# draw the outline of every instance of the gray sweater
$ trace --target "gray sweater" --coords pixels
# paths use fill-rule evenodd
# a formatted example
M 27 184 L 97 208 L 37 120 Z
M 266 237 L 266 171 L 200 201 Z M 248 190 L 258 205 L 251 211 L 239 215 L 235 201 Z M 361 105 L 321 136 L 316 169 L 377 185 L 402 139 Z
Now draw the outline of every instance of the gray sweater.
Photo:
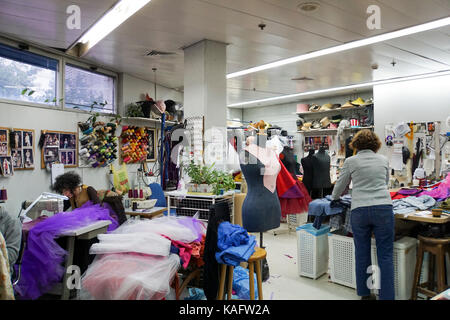
M 19 252 L 21 243 L 22 231 L 22 225 L 19 218 L 14 218 L 9 215 L 6 211 L 0 208 L 0 231 L 5 239 L 8 255 L 9 262 L 11 267 L 11 273 L 12 271 L 12 267 L 16 261 L 18 257 Z
M 389 179 L 389 164 L 387 158 L 381 155 L 377 154 L 370 150 L 366 149 L 360 151 L 354 156 L 347 158 L 340 172 L 339 177 L 334 187 L 332 195 L 332 200 L 337 200 L 342 194 L 351 182 L 353 183 L 352 190 L 352 201 L 351 210 L 361 207 L 380 205 L 392 205 L 392 201 L 387 186 Z

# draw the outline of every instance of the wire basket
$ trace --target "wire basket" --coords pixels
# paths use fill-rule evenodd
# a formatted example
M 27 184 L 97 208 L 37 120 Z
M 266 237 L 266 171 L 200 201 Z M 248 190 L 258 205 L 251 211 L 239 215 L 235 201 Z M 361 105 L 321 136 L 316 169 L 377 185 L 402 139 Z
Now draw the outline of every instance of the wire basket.
M 176 214 L 178 216 L 186 216 L 193 217 L 198 211 L 199 215 L 199 220 L 208 221 L 209 219 L 210 209 L 213 205 L 224 202 L 228 204 L 230 211 L 230 218 L 233 223 L 234 219 L 234 211 L 233 198 L 232 196 L 216 197 L 202 197 L 198 196 L 192 197 L 193 196 L 179 197 L 172 196 L 168 197 L 169 207 L 171 208 L 175 208 Z

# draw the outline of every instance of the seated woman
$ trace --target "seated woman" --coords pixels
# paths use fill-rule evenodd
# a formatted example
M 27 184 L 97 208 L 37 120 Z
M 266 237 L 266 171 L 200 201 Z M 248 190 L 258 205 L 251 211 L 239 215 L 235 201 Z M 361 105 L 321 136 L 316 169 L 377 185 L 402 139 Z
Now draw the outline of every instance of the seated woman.
M 85 185 L 81 183 L 81 177 L 76 173 L 72 171 L 58 176 L 55 180 L 55 182 L 52 187 L 55 191 L 68 197 L 69 199 L 64 201 L 64 212 L 71 208 L 73 210 L 81 207 L 90 200 L 94 204 L 100 204 L 109 210 L 111 216 L 121 224 L 126 220 L 124 210 L 120 196 L 114 196 L 110 191 L 101 201 L 95 188 Z M 80 268 L 82 273 L 86 270 L 88 265 L 92 262 L 94 256 L 89 256 L 88 252 L 91 245 L 97 242 L 97 238 L 90 240 L 77 240 L 74 253 L 74 260 Z
M 57 177 L 53 186 L 53 190 L 69 198 L 69 200 L 64 201 L 64 211 L 67 211 L 70 207 L 72 210 L 83 206 L 87 201 L 91 201 L 94 205 L 100 203 L 100 200 L 95 189 L 91 186 L 82 185 L 80 176 L 74 172 L 67 172 Z

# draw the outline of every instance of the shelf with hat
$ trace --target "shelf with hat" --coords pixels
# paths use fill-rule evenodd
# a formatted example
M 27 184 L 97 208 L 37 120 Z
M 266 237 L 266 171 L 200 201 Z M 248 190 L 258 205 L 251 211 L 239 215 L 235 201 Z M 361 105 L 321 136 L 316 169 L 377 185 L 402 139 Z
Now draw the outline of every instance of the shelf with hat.
M 131 121 L 141 121 L 143 122 L 155 124 L 155 123 L 159 124 L 161 123 L 161 119 L 156 119 L 140 117 L 123 117 L 122 120 L 122 122 Z M 171 121 L 165 120 L 166 125 L 173 125 L 177 124 L 177 122 Z
M 297 104 L 297 110 L 296 114 L 300 116 L 304 116 L 321 114 L 338 113 L 343 110 L 347 110 L 351 109 L 356 110 L 363 108 L 372 107 L 374 104 L 373 99 L 369 99 L 365 102 L 360 96 L 358 99 L 351 101 L 352 100 L 347 101 L 344 105 L 327 103 L 321 106 L 314 104 L 309 105 L 309 104 Z

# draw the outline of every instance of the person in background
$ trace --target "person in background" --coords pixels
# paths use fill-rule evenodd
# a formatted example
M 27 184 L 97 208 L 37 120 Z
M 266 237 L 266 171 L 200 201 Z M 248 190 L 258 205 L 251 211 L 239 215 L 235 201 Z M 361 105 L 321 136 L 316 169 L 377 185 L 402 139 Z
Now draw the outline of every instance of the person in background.
M 72 171 L 63 174 L 57 177 L 53 186 L 53 190 L 69 198 L 69 200 L 64 201 L 64 212 L 70 208 L 74 209 L 79 208 L 85 204 L 86 202 L 90 201 L 94 204 L 101 203 L 96 190 L 91 186 L 87 186 L 81 183 L 81 177 L 77 174 Z
M 19 218 L 13 217 L 9 214 L 2 208 L 0 208 L 0 232 L 5 239 L 11 273 L 13 269 L 12 267 L 16 262 L 18 257 L 21 244 L 22 234 L 22 225 Z
M 355 248 L 356 272 L 357 294 L 364 300 L 374 300 L 375 296 L 370 294 L 370 289 L 367 285 L 368 278 L 374 274 L 368 274 L 368 269 L 371 264 L 371 242 L 372 232 L 375 236 L 376 242 L 378 263 L 380 270 L 378 275 L 380 287 L 379 296 L 380 300 L 395 300 L 393 254 L 394 232 L 394 216 L 390 194 L 387 187 L 389 180 L 389 164 L 387 158 L 376 153 L 381 146 L 381 142 L 377 135 L 370 130 L 365 129 L 358 132 L 352 140 L 349 146 L 358 153 L 346 159 L 332 193 L 332 201 L 338 200 L 352 181 L 351 227 L 353 232 Z

